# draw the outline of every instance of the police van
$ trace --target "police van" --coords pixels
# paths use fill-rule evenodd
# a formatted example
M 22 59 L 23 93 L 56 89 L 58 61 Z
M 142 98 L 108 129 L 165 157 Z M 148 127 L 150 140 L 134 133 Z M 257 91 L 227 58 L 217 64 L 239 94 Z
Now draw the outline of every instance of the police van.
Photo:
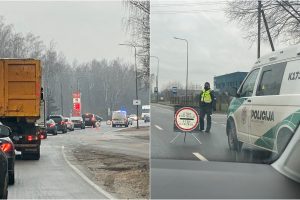
M 240 86 L 233 98 L 228 109 L 226 130 L 228 138 L 228 143 L 231 150 L 239 151 L 244 143 L 270 151 L 281 154 L 290 140 L 299 124 L 300 118 L 300 45 L 296 45 L 285 49 L 273 52 L 263 57 L 259 58 Z

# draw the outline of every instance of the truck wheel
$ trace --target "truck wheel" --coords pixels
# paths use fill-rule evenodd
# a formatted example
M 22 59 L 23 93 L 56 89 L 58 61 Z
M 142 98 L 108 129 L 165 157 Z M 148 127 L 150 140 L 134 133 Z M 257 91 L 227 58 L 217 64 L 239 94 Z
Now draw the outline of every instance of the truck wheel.
M 40 158 L 40 150 L 39 148 L 37 153 L 31 154 L 32 159 L 35 160 L 39 160 Z
M 9 179 L 8 177 L 9 181 L 8 184 L 11 185 L 13 185 L 15 183 L 15 179 L 14 172 L 10 172 L 12 173 L 9 173 Z
M 233 120 L 229 120 L 227 121 L 228 125 L 228 131 L 227 129 L 228 140 L 229 148 L 230 150 L 239 152 L 241 150 L 242 146 L 243 143 L 239 141 L 238 141 L 237 137 L 236 128 Z

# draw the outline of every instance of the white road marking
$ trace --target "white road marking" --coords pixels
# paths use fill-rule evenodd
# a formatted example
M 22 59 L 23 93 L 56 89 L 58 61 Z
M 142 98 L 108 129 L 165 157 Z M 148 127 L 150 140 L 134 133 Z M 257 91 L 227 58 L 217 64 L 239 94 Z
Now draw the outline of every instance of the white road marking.
M 162 131 L 164 129 L 162 128 L 157 125 L 155 125 L 156 128 Z
M 112 195 L 107 192 L 99 186 L 97 185 L 93 182 L 78 169 L 73 165 L 66 159 L 66 156 L 64 152 L 64 146 L 62 146 L 62 151 L 63 157 L 66 162 L 80 177 L 93 187 L 99 192 L 109 199 L 115 199 Z
M 202 161 L 208 161 L 205 157 L 200 154 L 201 153 L 194 152 L 193 154 L 199 159 Z
M 225 124 L 218 122 L 212 121 L 212 123 L 220 125 L 226 127 L 226 124 Z

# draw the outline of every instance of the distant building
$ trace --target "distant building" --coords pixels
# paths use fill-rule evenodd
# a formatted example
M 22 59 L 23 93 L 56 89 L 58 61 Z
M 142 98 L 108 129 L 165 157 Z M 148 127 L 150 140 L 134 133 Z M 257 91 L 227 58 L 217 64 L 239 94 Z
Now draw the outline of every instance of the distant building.
M 234 87 L 238 89 L 246 76 L 248 72 L 235 72 L 233 73 L 227 74 L 214 77 L 214 90 L 220 94 L 224 92 L 226 92 L 231 91 L 233 87 Z

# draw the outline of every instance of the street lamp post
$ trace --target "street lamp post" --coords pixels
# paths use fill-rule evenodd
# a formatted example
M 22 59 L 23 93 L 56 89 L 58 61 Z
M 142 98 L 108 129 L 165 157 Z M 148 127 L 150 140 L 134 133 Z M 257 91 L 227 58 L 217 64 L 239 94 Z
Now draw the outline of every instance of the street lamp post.
M 137 69 L 136 59 L 137 55 L 136 50 L 136 46 L 129 44 L 118 44 L 120 45 L 134 47 L 135 53 L 135 66 L 136 78 L 135 83 L 136 81 L 136 100 L 138 100 L 138 83 L 137 78 L 138 80 L 137 76 L 138 78 Z M 137 117 L 139 116 L 138 113 L 139 113 L 138 106 L 137 104 L 136 106 L 136 113 Z M 137 118 L 137 129 L 139 129 L 139 121 Z
M 159 58 L 156 56 L 149 56 L 156 59 L 157 59 L 157 66 L 156 81 L 156 86 L 157 91 L 156 94 L 157 92 L 156 96 L 157 94 L 156 98 L 157 104 L 158 102 L 158 81 L 159 67 Z
M 187 98 L 188 84 L 188 40 L 183 38 L 174 37 L 174 39 L 181 40 L 185 41 L 187 46 L 187 64 L 186 79 L 186 95 L 185 100 L 186 98 L 186 105 L 187 103 Z

